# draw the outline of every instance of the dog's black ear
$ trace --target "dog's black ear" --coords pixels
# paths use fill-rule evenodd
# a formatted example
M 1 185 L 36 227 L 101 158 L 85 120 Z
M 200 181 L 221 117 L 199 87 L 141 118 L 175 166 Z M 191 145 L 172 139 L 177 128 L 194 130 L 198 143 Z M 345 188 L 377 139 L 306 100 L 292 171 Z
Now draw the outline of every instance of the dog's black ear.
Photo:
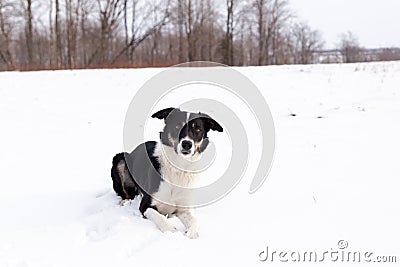
M 223 132 L 223 129 L 221 125 L 209 116 L 210 115 L 200 113 L 204 122 L 205 126 L 205 130 L 208 132 L 210 130 L 218 131 L 219 132 Z
M 169 116 L 168 115 L 176 108 L 167 108 L 162 110 L 161 110 L 155 113 L 151 116 L 152 118 L 165 119 Z

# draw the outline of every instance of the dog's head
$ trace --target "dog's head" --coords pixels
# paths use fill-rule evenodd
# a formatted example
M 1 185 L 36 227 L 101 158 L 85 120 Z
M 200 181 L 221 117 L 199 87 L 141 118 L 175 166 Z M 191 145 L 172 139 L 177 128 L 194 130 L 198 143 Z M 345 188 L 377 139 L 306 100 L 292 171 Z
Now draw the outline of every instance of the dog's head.
M 164 119 L 165 126 L 162 132 L 160 132 L 160 137 L 162 144 L 173 148 L 176 153 L 185 157 L 190 157 L 196 154 L 201 154 L 206 148 L 209 142 L 207 135 L 207 133 L 211 130 L 222 132 L 223 128 L 213 119 L 208 115 L 201 113 L 193 113 L 182 111 L 176 108 L 168 108 L 159 111 L 153 114 L 152 118 Z

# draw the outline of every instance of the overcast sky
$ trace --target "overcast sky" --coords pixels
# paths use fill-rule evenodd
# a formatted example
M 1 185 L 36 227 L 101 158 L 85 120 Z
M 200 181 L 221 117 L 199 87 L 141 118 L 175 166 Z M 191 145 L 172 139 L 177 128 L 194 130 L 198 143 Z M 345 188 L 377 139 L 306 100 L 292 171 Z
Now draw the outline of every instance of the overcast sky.
M 358 37 L 361 45 L 368 48 L 372 48 L 396 46 L 400 48 L 400 0 L 304 0 L 290 0 L 292 8 L 301 19 L 308 22 L 313 28 L 321 31 L 326 42 L 326 48 L 336 48 L 340 34 L 347 31 L 353 31 Z

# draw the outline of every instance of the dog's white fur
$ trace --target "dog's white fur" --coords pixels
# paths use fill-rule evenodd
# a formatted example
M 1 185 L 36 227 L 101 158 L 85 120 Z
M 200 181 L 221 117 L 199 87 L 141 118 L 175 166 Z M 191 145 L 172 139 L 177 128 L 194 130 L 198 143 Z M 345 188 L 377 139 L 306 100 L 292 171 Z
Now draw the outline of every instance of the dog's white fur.
M 160 143 L 158 143 L 153 154 L 159 159 L 161 174 L 164 180 L 160 184 L 159 190 L 152 196 L 153 198 L 152 205 L 156 206 L 158 211 L 150 208 L 145 211 L 145 216 L 156 224 L 159 229 L 164 232 L 169 231 L 173 232 L 177 230 L 170 224 L 165 215 L 172 216 L 176 215 L 183 223 L 187 230 L 186 235 L 190 238 L 198 238 L 198 224 L 195 218 L 193 209 L 187 208 L 191 203 L 191 199 L 188 190 L 182 190 L 182 188 L 187 188 L 192 186 L 195 184 L 197 175 L 196 173 L 189 172 L 174 166 L 171 162 L 183 161 L 186 157 L 176 153 L 172 147 L 164 146 Z M 168 199 L 170 203 L 162 203 L 162 199 Z M 196 163 L 188 160 L 188 164 L 194 164 Z

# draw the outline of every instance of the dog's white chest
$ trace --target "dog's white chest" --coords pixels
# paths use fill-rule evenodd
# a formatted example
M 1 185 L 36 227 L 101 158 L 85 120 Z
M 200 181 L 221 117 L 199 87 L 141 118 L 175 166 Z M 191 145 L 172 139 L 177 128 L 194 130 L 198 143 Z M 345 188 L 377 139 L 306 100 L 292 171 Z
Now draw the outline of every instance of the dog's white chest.
M 152 204 L 156 206 L 159 212 L 165 215 L 169 214 L 170 215 L 174 213 L 181 208 L 190 206 L 191 200 L 188 188 L 192 187 L 195 183 L 197 174 L 192 172 L 186 171 L 185 169 L 181 169 L 173 165 L 170 161 L 179 160 L 173 155 L 172 151 L 166 151 L 170 153 L 168 159 L 158 146 L 156 150 L 160 163 L 160 170 L 163 180 L 160 184 L 157 192 L 152 196 L 153 200 Z
M 165 215 L 169 214 L 170 215 L 174 213 L 181 208 L 190 206 L 191 202 L 189 191 L 187 188 L 191 186 L 195 178 L 192 174 L 174 170 L 167 170 L 163 174 L 164 181 L 161 182 L 158 190 L 153 196 L 153 203 L 157 208 L 159 212 Z

